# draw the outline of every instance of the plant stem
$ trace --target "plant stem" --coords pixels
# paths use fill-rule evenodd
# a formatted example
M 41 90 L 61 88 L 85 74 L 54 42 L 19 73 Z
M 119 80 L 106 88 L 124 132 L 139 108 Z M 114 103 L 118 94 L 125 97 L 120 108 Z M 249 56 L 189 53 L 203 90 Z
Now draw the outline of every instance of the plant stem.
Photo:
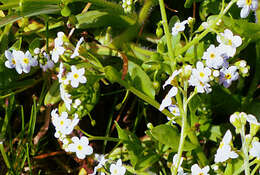
M 1 141 L 0 146 L 0 150 L 3 157 L 5 163 L 8 169 L 12 168 L 11 167 L 7 156 L 3 146 L 3 144 Z
M 180 111 L 180 113 L 182 117 L 181 134 L 178 150 L 177 156 L 178 154 L 177 161 L 177 165 L 176 165 L 174 170 L 173 175 L 176 175 L 178 171 L 178 167 L 179 167 L 182 155 L 184 144 L 185 139 L 186 135 L 186 131 L 187 115 L 187 110 L 186 99 L 187 99 L 185 95 L 183 97 L 183 105 L 182 102 L 181 95 L 178 93 L 176 96 L 177 101 Z
M 244 155 L 244 161 L 245 175 L 250 175 L 249 163 L 248 148 L 246 141 L 245 131 L 245 127 L 243 124 L 241 131 L 242 148 Z
M 224 16 L 231 7 L 237 0 L 233 0 L 231 1 L 230 1 L 226 8 L 222 11 L 221 12 L 217 17 L 212 23 L 212 24 L 209 25 L 207 29 L 198 36 L 193 39 L 192 41 L 187 44 L 182 48 L 175 53 L 175 56 L 178 56 L 182 54 L 192 46 L 195 45 L 211 31 L 212 30 L 210 29 L 215 27 L 217 22 Z
M 170 34 L 167 20 L 167 16 L 166 14 L 164 2 L 163 0 L 159 0 L 160 9 L 162 18 L 162 22 L 166 38 L 167 42 L 168 54 L 171 61 L 172 72 L 173 70 L 174 72 L 176 64 L 176 60 L 174 59 L 174 55 L 171 39 L 171 34 Z

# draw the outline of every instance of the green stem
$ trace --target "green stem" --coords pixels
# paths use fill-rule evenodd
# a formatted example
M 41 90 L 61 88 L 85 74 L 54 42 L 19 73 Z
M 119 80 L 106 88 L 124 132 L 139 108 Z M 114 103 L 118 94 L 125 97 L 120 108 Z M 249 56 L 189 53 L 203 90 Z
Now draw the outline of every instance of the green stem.
M 171 39 L 171 33 L 170 35 L 168 24 L 167 17 L 165 9 L 165 5 L 163 0 L 159 0 L 160 9 L 162 18 L 162 22 L 166 38 L 167 42 L 168 54 L 171 61 L 172 71 L 175 70 L 176 62 L 175 58 L 174 60 L 174 55 Z
M 255 167 L 251 173 L 251 175 L 254 175 L 259 168 L 260 166 L 260 162 L 258 162 L 258 163 Z
M 182 155 L 184 145 L 186 134 L 187 115 L 187 111 L 186 98 L 184 94 L 183 101 L 183 106 L 181 102 L 182 101 L 181 96 L 179 93 L 176 95 L 177 102 L 180 110 L 180 113 L 182 117 L 181 134 L 178 150 L 177 156 L 178 155 L 177 161 L 177 165 L 175 167 L 173 175 L 176 175 L 178 171 L 178 167 L 179 167 Z
M 221 12 L 218 16 L 212 23 L 213 24 L 210 24 L 208 28 L 198 36 L 196 37 L 190 42 L 184 46 L 184 47 L 177 51 L 175 55 L 178 56 L 182 54 L 192 46 L 195 45 L 211 31 L 211 29 L 215 27 L 217 22 L 224 16 L 231 7 L 237 0 L 234 0 L 230 1 L 226 8 L 222 11 Z
M 89 141 L 94 140 L 103 140 L 116 142 L 120 142 L 121 140 L 117 138 L 110 137 L 96 136 L 91 135 L 87 133 L 77 126 L 75 129 L 77 129 L 81 131 L 82 133 L 88 137 L 90 137 L 88 139 Z
M 8 169 L 12 168 L 11 167 L 7 156 L 3 146 L 3 144 L 1 141 L 0 146 L 0 150 L 3 157 L 5 163 Z
M 250 175 L 249 161 L 248 148 L 246 141 L 245 130 L 245 128 L 243 124 L 241 131 L 242 148 L 244 155 L 244 161 L 245 175 Z

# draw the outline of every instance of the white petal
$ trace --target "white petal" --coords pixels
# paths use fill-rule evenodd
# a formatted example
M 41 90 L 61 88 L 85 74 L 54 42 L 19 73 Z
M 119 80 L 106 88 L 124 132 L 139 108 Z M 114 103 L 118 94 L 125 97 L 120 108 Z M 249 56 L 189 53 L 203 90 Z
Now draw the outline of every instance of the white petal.
M 242 18 L 246 18 L 249 14 L 250 10 L 249 6 L 244 6 L 241 11 L 240 14 L 241 19 Z
M 235 47 L 239 47 L 242 43 L 242 40 L 240 36 L 234 36 L 232 42 L 233 44 L 234 42 Z

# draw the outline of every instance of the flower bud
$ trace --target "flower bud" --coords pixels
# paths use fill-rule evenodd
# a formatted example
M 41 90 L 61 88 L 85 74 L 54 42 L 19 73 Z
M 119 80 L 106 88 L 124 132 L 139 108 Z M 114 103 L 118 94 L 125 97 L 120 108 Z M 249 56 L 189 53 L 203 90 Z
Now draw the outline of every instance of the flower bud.
M 240 133 L 241 132 L 241 128 L 246 124 L 246 115 L 247 117 L 246 113 L 242 112 L 243 113 L 236 112 L 230 116 L 230 121 L 232 125 L 236 128 L 236 133 Z
M 153 130 L 153 124 L 152 123 L 148 123 L 147 126 L 147 128 L 151 130 L 152 128 Z
M 255 136 L 258 131 L 260 127 L 260 123 L 259 123 L 254 115 L 249 114 L 249 116 L 248 114 L 246 120 L 249 122 L 250 126 L 250 134 L 252 137 Z

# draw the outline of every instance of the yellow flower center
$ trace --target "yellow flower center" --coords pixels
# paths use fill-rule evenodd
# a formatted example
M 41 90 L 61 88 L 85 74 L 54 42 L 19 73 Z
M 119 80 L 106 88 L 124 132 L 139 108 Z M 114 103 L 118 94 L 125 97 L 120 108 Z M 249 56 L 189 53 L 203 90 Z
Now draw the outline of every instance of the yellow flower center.
M 232 46 L 232 41 L 230 40 L 228 40 L 228 45 Z
M 78 145 L 77 148 L 77 149 L 81 151 L 83 149 L 82 145 Z
M 60 122 L 61 127 L 64 123 L 63 119 L 61 122 L 60 120 Z
M 23 61 L 26 65 L 27 64 L 29 63 L 29 59 L 28 58 L 24 58 Z
M 252 1 L 253 0 L 246 0 L 246 4 L 249 5 L 251 5 Z
M 199 76 L 203 78 L 205 75 L 203 72 L 200 72 Z
M 226 80 L 227 79 L 231 79 L 231 73 L 230 75 L 229 73 L 225 75 Z
M 79 76 L 76 72 L 73 76 L 76 80 Z
M 204 175 L 204 173 L 200 173 L 197 175 Z
M 113 174 L 118 174 L 118 170 L 116 169 L 114 169 Z
M 211 53 L 210 56 L 211 59 L 214 59 L 215 58 L 215 54 L 213 53 Z
M 219 148 L 221 149 L 224 145 L 223 141 L 222 143 L 221 141 Z
M 12 59 L 12 64 L 16 64 L 16 63 L 15 59 Z

